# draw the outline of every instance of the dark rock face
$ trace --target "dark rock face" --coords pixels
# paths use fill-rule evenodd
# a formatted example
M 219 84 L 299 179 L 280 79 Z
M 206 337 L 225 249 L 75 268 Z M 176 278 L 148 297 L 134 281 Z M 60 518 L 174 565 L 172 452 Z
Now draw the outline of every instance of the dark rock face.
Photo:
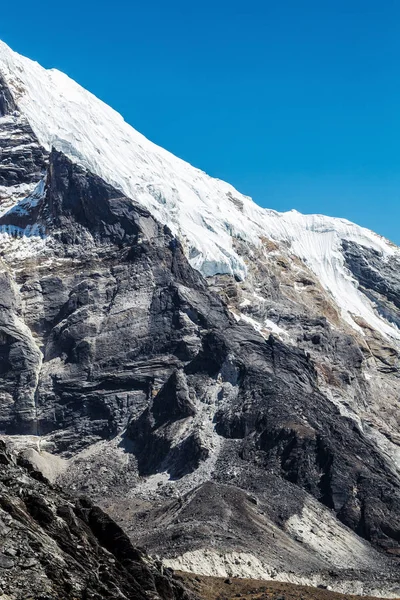
M 11 336 L 11 327 L 4 328 L 3 371 L 9 373 L 2 382 L 4 391 L 14 398 L 21 394 L 26 405 L 23 409 L 10 403 L 8 413 L 2 417 L 2 429 L 8 433 L 33 433 L 46 434 L 60 430 L 57 448 L 73 450 L 96 439 L 107 438 L 124 429 L 131 415 L 147 406 L 149 399 L 183 361 L 191 358 L 201 343 L 202 329 L 228 323 L 230 319 L 218 298 L 210 295 L 201 276 L 190 268 L 179 245 L 166 228 L 156 223 L 146 210 L 117 196 L 115 190 L 71 163 L 60 154 L 53 153 L 50 163 L 46 197 L 25 218 L 25 227 L 33 220 L 52 236 L 50 261 L 59 260 L 59 266 L 48 269 L 39 264 L 24 272 L 18 282 L 22 294 L 17 298 L 10 283 L 7 289 L 4 321 L 16 322 L 19 303 L 25 303 L 25 320 L 36 339 L 21 330 L 18 338 Z M 173 375 L 177 410 L 189 414 L 192 409 L 177 375 Z M 0 219 L 0 225 L 14 221 L 14 211 Z M 23 348 L 10 369 L 9 365 L 19 343 Z
M 174 371 L 163 387 L 157 395 L 153 403 L 153 408 L 152 412 L 155 419 L 155 423 L 159 426 L 168 421 L 173 421 L 196 415 L 196 410 L 189 396 L 189 390 L 184 372 L 180 371 Z
M 262 467 L 267 472 L 281 475 L 285 479 L 305 489 L 329 508 L 333 509 L 343 522 L 366 538 L 390 549 L 397 544 L 397 534 L 390 536 L 376 523 L 385 514 L 391 514 L 397 524 L 392 530 L 399 529 L 399 509 L 399 488 L 395 478 L 388 470 L 372 443 L 368 443 L 351 420 L 341 417 L 338 410 L 318 391 L 312 366 L 301 351 L 285 346 L 271 337 L 267 343 L 261 344 L 249 339 L 243 331 L 238 337 L 232 331 L 228 337 L 243 348 L 241 371 L 245 375 L 240 378 L 237 397 L 216 415 L 217 431 L 224 437 L 244 440 L 237 448 L 241 459 Z M 220 480 L 230 482 L 221 468 Z M 222 457 L 221 462 L 233 462 L 231 457 Z
M 271 336 L 266 340 L 244 322 L 237 323 L 200 275 L 189 266 L 181 247 L 168 229 L 155 221 L 146 210 L 125 198 L 100 179 L 72 163 L 60 153 L 51 152 L 45 194 L 24 216 L 24 227 L 36 225 L 44 237 L 44 250 L 9 275 L 4 270 L 1 307 L 1 429 L 8 434 L 34 434 L 46 437 L 55 451 L 70 456 L 95 442 L 124 436 L 122 442 L 133 451 L 139 476 L 166 472 L 174 480 L 194 472 L 213 456 L 215 442 L 220 445 L 210 477 L 215 482 L 257 492 L 273 479 L 275 496 L 287 495 L 289 486 L 297 500 L 284 517 L 302 511 L 304 495 L 296 493 L 300 488 L 334 511 L 340 520 L 373 544 L 394 553 L 399 550 L 400 502 L 399 482 L 385 458 L 352 420 L 342 415 L 320 390 L 316 362 L 306 348 L 316 348 L 314 355 L 340 353 L 338 376 L 345 386 L 358 377 L 364 357 L 358 346 L 347 336 L 333 332 L 326 319 L 304 321 L 305 334 L 298 347 L 284 343 Z M 104 526 L 91 523 L 83 506 L 81 516 L 105 543 Z M 16 225 L 16 212 L 11 211 L 0 219 L 0 224 Z M 282 517 L 275 508 L 270 517 L 282 525 Z
M 19 320 L 17 314 L 20 309 L 20 305 L 15 290 L 15 285 L 7 271 L 3 271 L 0 275 L 1 294 L 0 313 L 0 392 L 2 401 L 0 411 L 1 419 L 15 422 L 15 430 L 26 433 L 24 422 L 35 414 L 35 398 L 41 361 L 41 353 L 34 342 L 30 333 Z M 34 432 L 35 428 L 28 427 L 28 433 Z
M 3 79 L 0 74 L 0 117 L 9 117 L 0 124 L 0 186 L 13 186 L 38 182 L 41 178 L 46 168 L 47 154 L 39 144 L 36 137 L 27 121 L 19 113 L 16 104 Z
M 23 123 L 18 122 L 0 126 L 2 130 L 7 132 L 13 140 L 11 146 L 8 138 L 5 146 L 1 138 L 0 145 L 1 152 L 0 171 L 0 185 L 14 186 L 19 184 L 37 182 L 41 179 L 45 168 L 45 154 L 39 145 L 35 145 L 36 140 L 32 135 L 30 128 Z
M 358 281 L 363 292 L 371 301 L 375 303 L 378 311 L 385 319 L 399 327 L 400 327 L 400 318 L 399 314 L 400 304 L 400 283 L 399 279 L 400 265 L 399 260 L 395 257 L 390 258 L 385 262 L 379 252 L 373 250 L 359 245 L 353 242 L 347 241 L 343 243 L 343 251 L 347 266 L 353 275 Z
M 0 117 L 4 117 L 4 116 L 8 115 L 17 110 L 17 106 L 16 105 L 13 97 L 1 74 L 0 75 Z
M 103 511 L 84 498 L 74 500 L 51 485 L 34 470 L 29 472 L 19 465 L 1 441 L 0 446 L 0 461 L 2 465 L 0 476 L 0 526 L 3 541 L 0 555 L 1 583 L 2 594 L 20 600 L 28 598 L 52 600 L 118 598 L 185 600 L 193 598 L 168 571 L 164 573 L 156 562 L 152 562 L 140 551 L 134 548 L 126 535 Z

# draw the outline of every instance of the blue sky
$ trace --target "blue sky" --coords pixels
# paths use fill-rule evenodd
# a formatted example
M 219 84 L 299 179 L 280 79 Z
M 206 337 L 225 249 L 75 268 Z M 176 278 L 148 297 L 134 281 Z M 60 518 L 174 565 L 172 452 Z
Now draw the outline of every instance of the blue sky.
M 21 0 L 1 7 L 0 37 L 17 51 L 40 61 L 45 67 L 58 67 L 122 113 L 129 122 L 149 138 L 216 177 L 225 179 L 266 207 L 342 216 L 369 227 L 400 244 L 400 3 L 395 0 L 192 0 L 72 1 L 65 2 Z

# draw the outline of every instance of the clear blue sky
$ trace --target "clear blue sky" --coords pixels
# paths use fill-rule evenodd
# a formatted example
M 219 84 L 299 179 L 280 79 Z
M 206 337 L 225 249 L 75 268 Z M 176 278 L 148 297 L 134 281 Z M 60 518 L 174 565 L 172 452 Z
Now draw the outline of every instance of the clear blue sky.
M 16 50 L 44 64 L 61 69 L 122 113 L 126 120 L 152 140 L 204 170 L 229 182 L 264 206 L 282 210 L 292 209 L 342 216 L 369 227 L 400 244 L 400 3 L 396 0 L 206 0 L 96 0 L 70 0 L 66 2 L 21 0 L 2 4 L 0 16 L 0 37 Z

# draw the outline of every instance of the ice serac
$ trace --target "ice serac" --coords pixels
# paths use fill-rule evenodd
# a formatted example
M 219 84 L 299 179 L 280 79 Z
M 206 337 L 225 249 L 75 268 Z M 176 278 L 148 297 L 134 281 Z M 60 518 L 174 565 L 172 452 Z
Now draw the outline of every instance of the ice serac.
M 48 151 L 54 147 L 151 211 L 158 220 L 169 225 L 172 231 L 180 237 L 191 264 L 207 276 L 226 273 L 244 279 L 248 272 L 248 259 L 237 249 L 241 242 L 259 248 L 269 239 L 285 245 L 288 253 L 298 257 L 315 273 L 324 287 L 333 297 L 348 322 L 362 333 L 362 328 L 353 320 L 353 315 L 360 317 L 386 337 L 400 341 L 400 335 L 397 325 L 375 310 L 372 300 L 359 290 L 356 279 L 349 274 L 342 250 L 342 240 L 350 241 L 378 252 L 384 262 L 393 256 L 399 256 L 399 249 L 375 234 L 344 220 L 315 215 L 302 215 L 295 211 L 283 213 L 262 209 L 227 183 L 214 179 L 152 143 L 126 123 L 119 114 L 62 73 L 54 69 L 46 70 L 36 63 L 13 52 L 0 41 L 0 72 L 21 112 L 25 116 L 41 144 Z M 4 98 L 2 104 L 7 106 L 11 101 Z

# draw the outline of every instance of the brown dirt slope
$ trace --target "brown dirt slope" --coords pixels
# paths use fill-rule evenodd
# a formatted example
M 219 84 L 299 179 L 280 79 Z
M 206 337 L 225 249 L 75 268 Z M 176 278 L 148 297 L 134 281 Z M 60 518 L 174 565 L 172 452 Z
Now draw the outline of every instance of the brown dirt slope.
M 193 592 L 204 600 L 347 600 L 345 599 L 354 600 L 361 597 L 348 594 L 341 594 L 324 589 L 273 581 L 268 581 L 234 578 L 224 578 L 200 576 L 194 574 L 181 572 L 175 572 L 175 576 L 184 583 L 185 587 Z M 371 596 L 362 596 L 362 600 L 379 600 Z

